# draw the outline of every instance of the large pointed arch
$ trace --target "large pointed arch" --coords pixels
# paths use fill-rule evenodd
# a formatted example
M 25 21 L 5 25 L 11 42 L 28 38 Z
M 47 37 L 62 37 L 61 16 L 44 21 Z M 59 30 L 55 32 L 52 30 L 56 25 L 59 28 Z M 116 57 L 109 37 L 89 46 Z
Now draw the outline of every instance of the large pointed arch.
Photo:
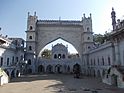
M 54 40 L 47 43 L 44 47 L 53 42 L 59 39 L 60 39 L 72 45 L 78 53 L 80 53 L 73 44 L 72 44 L 66 40 L 60 37 L 59 37 Z M 41 51 L 42 53 L 43 48 L 42 48 L 39 53 L 38 56 L 39 58 L 41 55 Z M 79 55 L 80 57 L 80 54 Z

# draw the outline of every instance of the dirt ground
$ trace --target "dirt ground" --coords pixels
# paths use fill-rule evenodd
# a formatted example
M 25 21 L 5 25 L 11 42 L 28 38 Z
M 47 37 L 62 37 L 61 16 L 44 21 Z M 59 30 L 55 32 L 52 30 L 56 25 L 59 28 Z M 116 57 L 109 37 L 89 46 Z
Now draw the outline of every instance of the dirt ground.
M 42 75 L 32 75 L 20 76 L 22 77 L 12 79 L 10 83 L 2 86 L 0 86 L 0 93 L 124 93 L 124 89 L 121 89 L 104 84 L 97 78 L 89 77 L 83 77 L 83 76 L 79 79 L 73 78 L 73 75 L 57 74 L 44 74 Z

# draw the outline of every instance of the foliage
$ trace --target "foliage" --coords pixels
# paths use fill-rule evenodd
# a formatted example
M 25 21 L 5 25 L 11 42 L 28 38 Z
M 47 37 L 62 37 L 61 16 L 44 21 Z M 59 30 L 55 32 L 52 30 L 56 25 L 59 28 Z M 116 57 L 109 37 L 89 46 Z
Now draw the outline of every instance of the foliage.
M 51 50 L 45 49 L 44 49 L 41 54 L 42 58 L 50 59 L 51 57 Z
M 69 53 L 68 58 L 79 58 L 79 54 L 77 53 L 75 54 L 70 54 Z
M 94 34 L 94 42 L 99 44 L 103 44 L 106 40 L 107 42 L 110 34 L 110 33 L 105 32 L 105 34 L 104 35 L 100 34 Z
M 94 34 L 94 42 L 97 43 L 101 44 L 104 43 L 104 36 L 101 34 Z

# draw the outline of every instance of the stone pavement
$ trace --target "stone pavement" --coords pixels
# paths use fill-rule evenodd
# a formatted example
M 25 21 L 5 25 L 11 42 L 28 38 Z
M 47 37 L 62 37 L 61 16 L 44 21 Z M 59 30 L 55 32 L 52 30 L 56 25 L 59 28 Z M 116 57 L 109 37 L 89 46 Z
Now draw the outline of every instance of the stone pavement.
M 24 76 L 17 78 L 12 79 L 11 82 L 11 83 L 1 86 L 0 87 L 0 93 L 124 93 L 124 89 L 121 89 L 104 84 L 99 80 L 101 79 L 89 77 L 82 77 L 79 79 L 73 78 L 73 75 L 56 74 L 44 74 L 42 75 L 30 75 Z

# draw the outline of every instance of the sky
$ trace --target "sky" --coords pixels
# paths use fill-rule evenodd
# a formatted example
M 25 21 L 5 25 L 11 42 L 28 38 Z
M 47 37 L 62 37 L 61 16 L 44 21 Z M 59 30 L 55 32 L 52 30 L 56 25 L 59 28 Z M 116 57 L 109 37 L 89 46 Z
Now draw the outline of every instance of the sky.
M 61 20 L 81 20 L 85 12 L 86 17 L 89 17 L 90 13 L 92 14 L 92 20 L 93 28 L 93 32 L 97 34 L 99 33 L 104 34 L 106 30 L 107 31 L 109 32 L 112 30 L 111 21 L 111 15 L 112 7 L 114 7 L 114 9 L 116 12 L 116 18 L 121 20 L 124 19 L 124 0 L 0 0 L 0 27 L 2 28 L 0 32 L 0 34 L 7 35 L 10 37 L 20 37 L 24 39 L 25 39 L 26 35 L 25 33 L 27 25 L 27 16 L 29 11 L 31 15 L 34 15 L 35 10 L 37 13 L 38 19 L 42 20 L 43 19 L 47 19 L 51 20 L 58 19 L 58 21 L 60 16 L 61 18 Z

